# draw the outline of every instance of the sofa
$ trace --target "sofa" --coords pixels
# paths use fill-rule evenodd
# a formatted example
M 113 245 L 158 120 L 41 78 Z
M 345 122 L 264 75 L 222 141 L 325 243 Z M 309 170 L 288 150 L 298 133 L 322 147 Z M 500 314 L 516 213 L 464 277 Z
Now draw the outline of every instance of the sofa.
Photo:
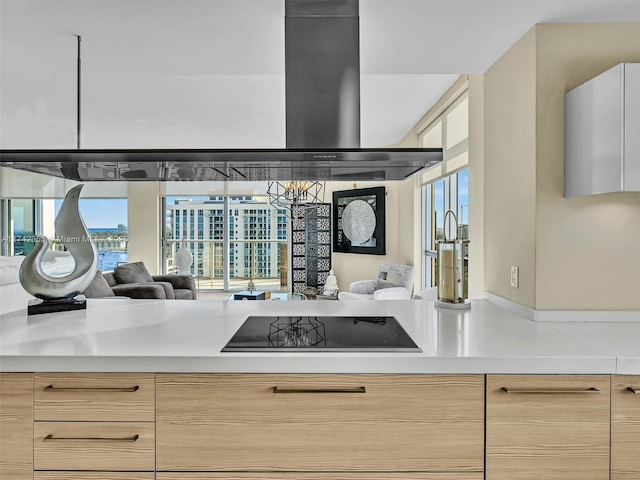
M 23 289 L 19 279 L 19 272 L 20 266 L 25 257 L 23 256 L 0 256 L 0 314 L 10 313 L 27 307 L 29 300 L 35 298 Z
M 118 266 L 112 271 L 105 272 L 97 271 L 93 281 L 83 293 L 88 298 L 106 298 L 120 296 L 138 299 L 175 299 L 196 300 L 197 294 L 194 280 L 191 275 L 151 275 L 143 262 L 134 262 Z
M 344 301 L 355 300 L 407 300 L 412 298 L 414 267 L 407 265 L 392 263 L 381 263 L 378 268 L 377 278 L 368 280 L 355 281 L 350 284 L 349 291 L 340 291 L 337 298 Z

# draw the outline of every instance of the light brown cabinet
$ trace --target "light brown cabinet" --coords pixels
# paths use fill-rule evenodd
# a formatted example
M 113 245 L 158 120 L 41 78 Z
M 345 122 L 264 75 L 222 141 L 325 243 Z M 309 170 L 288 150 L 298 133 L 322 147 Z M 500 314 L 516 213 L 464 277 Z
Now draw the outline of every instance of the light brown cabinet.
M 153 374 L 124 373 L 35 373 L 34 378 L 34 419 L 52 421 L 62 420 L 85 421 L 154 421 L 155 411 L 155 382 Z
M 558 479 L 609 480 L 610 400 L 610 376 L 566 375 L 487 375 L 486 386 L 486 480 Z
M 274 473 L 215 472 L 207 473 L 182 473 L 158 472 L 155 480 L 483 480 L 483 473 L 455 473 L 443 472 L 433 473 L 419 472 L 387 473 L 323 473 L 288 473 L 284 472 Z
M 0 373 L 0 480 L 469 480 L 536 479 L 625 480 L 640 479 L 640 376 L 606 375 L 487 375 L 346 375 L 157 374 L 88 374 L 54 374 Z
M 32 393 L 33 375 L 29 373 L 0 373 L 0 479 L 23 480 L 31 480 L 33 476 L 33 439 L 31 433 L 33 426 Z
M 152 422 L 35 422 L 34 427 L 34 469 L 39 470 L 103 470 L 126 471 L 153 471 L 155 467 L 154 437 L 154 426 Z
M 157 379 L 157 405 L 156 442 L 158 471 L 201 471 L 392 472 L 483 472 L 484 404 L 484 377 L 480 375 L 273 375 L 158 374 Z
M 633 376 L 613 375 L 611 385 L 611 480 L 637 480 L 640 476 L 640 376 Z
M 65 471 L 64 478 L 109 479 L 121 480 L 117 471 L 142 472 L 155 472 L 155 374 L 141 374 L 67 373 L 63 374 L 43 373 L 34 375 L 33 388 L 33 403 L 34 421 L 32 429 L 34 479 L 57 479 L 60 471 Z M 137 480 L 146 478 L 135 473 L 130 473 L 128 478 Z M 72 471 L 84 471 L 79 474 Z
M 62 472 L 34 472 L 33 480 L 155 480 L 155 476 L 153 472 L 72 472 L 64 471 Z

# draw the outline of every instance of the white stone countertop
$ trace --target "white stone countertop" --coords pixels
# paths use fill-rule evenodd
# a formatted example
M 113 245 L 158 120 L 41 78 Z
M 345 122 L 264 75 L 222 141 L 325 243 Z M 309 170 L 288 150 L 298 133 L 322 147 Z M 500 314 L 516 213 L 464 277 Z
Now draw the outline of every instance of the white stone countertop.
M 25 309 L 0 316 L 0 372 L 55 371 L 66 372 L 162 372 L 261 373 L 439 373 L 640 374 L 640 322 L 534 322 L 485 300 L 473 300 L 471 310 L 457 311 L 434 308 L 432 300 L 343 302 L 337 301 L 205 301 L 90 299 L 86 311 L 27 316 Z M 261 315 L 394 315 L 421 349 L 421 353 L 323 352 L 222 353 L 221 350 L 248 316 Z

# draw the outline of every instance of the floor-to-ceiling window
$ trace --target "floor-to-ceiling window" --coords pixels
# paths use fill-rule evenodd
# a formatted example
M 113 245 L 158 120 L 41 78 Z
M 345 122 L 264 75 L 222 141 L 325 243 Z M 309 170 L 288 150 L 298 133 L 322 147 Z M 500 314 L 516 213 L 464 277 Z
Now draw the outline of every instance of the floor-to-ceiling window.
M 274 208 L 270 205 L 266 196 L 256 195 L 224 195 L 207 197 L 167 196 L 163 198 L 165 251 L 164 258 L 164 268 L 167 273 L 175 272 L 173 260 L 178 249 L 184 246 L 191 251 L 193 258 L 191 272 L 197 279 L 197 285 L 200 290 L 245 290 L 250 280 L 263 289 L 276 290 L 287 286 L 281 284 L 280 261 L 282 255 L 286 256 L 287 234 L 287 221 L 285 212 Z M 224 236 L 228 230 L 228 239 Z
M 423 148 L 443 148 L 443 163 L 422 173 L 423 233 L 422 237 L 424 250 L 422 287 L 425 288 L 437 285 L 437 263 L 434 254 L 437 241 L 447 238 L 469 239 L 469 206 L 468 193 L 469 179 L 467 166 L 468 162 L 468 96 L 465 92 L 458 97 L 436 118 L 420 132 L 420 144 Z M 448 211 L 454 212 L 456 222 L 451 221 L 450 215 L 445 226 L 445 216 Z M 468 261 L 468 252 L 465 252 L 465 261 Z M 454 230 L 457 221 L 457 231 Z
M 3 199 L 1 207 L 2 209 L 2 250 L 0 254 L 11 256 L 15 256 L 27 255 L 33 248 L 36 234 L 40 234 L 42 231 L 41 225 L 42 221 L 42 200 L 38 199 Z
M 116 266 L 128 262 L 128 229 L 127 224 L 128 214 L 127 209 L 128 200 L 123 198 L 112 198 L 88 199 L 80 198 L 78 207 L 93 242 L 98 250 L 98 269 L 102 271 L 113 270 Z M 61 251 L 65 248 L 55 237 L 52 249 Z M 55 215 L 56 217 L 62 204 L 62 199 L 55 199 Z
M 37 240 L 35 235 L 41 235 L 49 238 L 51 254 L 46 254 L 47 264 L 44 268 L 50 274 L 65 274 L 73 269 L 74 263 L 72 258 L 64 255 L 65 247 L 56 233 L 54 223 L 62 204 L 63 198 L 10 198 L 1 200 L 2 218 L 2 255 L 15 256 L 27 256 Z M 79 210 L 93 242 L 98 249 L 98 269 L 104 271 L 111 270 L 120 263 L 127 263 L 127 200 L 118 198 L 86 199 L 82 197 L 79 201 Z

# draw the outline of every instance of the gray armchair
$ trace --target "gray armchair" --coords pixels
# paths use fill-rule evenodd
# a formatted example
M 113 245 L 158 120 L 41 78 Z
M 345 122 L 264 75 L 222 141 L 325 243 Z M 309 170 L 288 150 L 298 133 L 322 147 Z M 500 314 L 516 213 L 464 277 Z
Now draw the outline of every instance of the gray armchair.
M 196 299 L 197 295 L 194 281 L 192 275 L 150 275 L 142 261 L 116 267 L 112 272 L 98 272 L 90 285 L 83 293 L 87 298 L 106 298 L 116 296 L 123 296 L 131 298 L 154 299 Z
M 339 300 L 406 300 L 411 298 L 413 287 L 413 277 L 414 267 L 406 265 L 391 263 L 381 263 L 378 269 L 378 274 L 376 279 L 358 281 L 350 283 L 349 292 L 339 292 L 338 296 Z

